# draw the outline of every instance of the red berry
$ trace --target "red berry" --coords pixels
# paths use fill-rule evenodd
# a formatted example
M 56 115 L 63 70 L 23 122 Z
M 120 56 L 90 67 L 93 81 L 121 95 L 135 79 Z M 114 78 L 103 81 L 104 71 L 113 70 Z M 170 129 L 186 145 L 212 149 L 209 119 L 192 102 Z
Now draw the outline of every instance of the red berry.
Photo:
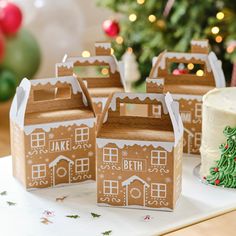
M 204 175 L 203 179 L 206 180 L 206 177 Z
M 12 3 L 5 1 L 1 1 L 0 8 L 0 26 L 4 34 L 5 33 L 7 35 L 12 35 L 16 33 L 19 29 L 21 25 L 22 21 L 22 14 L 21 10 L 18 6 L 13 3 Z
M 225 147 L 225 149 L 228 149 L 228 144 L 226 144 Z
M 234 159 L 236 162 L 236 157 Z
M 174 74 L 172 75 L 177 75 L 188 74 L 188 70 L 184 69 L 174 69 L 172 73 Z
M 217 168 L 218 167 L 214 168 L 214 172 L 218 172 L 220 170 Z
M 216 180 L 215 181 L 215 185 L 219 185 L 220 184 L 220 180 L 218 179 Z

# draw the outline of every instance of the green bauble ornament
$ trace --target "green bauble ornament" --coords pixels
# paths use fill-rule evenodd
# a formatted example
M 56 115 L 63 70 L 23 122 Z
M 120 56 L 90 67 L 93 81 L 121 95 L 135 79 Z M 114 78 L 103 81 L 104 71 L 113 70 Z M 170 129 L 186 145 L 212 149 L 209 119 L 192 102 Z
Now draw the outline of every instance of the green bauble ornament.
M 28 32 L 27 30 L 23 29 L 22 28 L 15 36 L 6 38 L 5 54 L 3 62 L 1 63 L 1 67 L 4 68 L 8 69 L 12 71 L 16 74 L 18 81 L 25 77 L 29 79 L 31 79 L 38 69 L 40 64 L 40 50 L 37 42 L 33 35 Z
M 4 70 L 0 71 L 0 101 L 6 101 L 12 97 L 15 93 L 16 88 L 17 84 L 17 79 L 16 75 L 12 72 L 7 70 Z

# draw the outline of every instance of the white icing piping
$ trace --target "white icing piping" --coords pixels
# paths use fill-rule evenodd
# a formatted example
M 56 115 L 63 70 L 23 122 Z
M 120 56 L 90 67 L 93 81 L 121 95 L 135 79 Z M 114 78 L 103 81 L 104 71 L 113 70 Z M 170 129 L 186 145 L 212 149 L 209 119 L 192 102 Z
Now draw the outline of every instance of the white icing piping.
M 36 129 L 42 129 L 46 132 L 49 132 L 51 129 L 60 127 L 61 126 L 66 127 L 74 125 L 80 126 L 81 125 L 86 125 L 90 128 L 94 127 L 94 126 L 96 123 L 96 118 L 87 118 L 89 119 L 84 119 L 76 120 L 66 121 L 56 122 L 40 124 L 32 125 L 28 125 L 24 126 L 24 129 L 25 135 L 29 135 L 30 134 Z
M 57 63 L 56 64 L 56 68 L 61 67 L 66 67 L 68 69 L 73 68 L 73 64 L 74 63 L 70 62 L 65 61 L 67 62 Z
M 125 147 L 123 146 L 131 146 L 138 145 L 143 147 L 147 146 L 152 146 L 155 148 L 161 147 L 165 149 L 166 151 L 171 152 L 174 146 L 174 142 L 161 142 L 151 141 L 133 140 L 113 139 L 98 138 L 96 138 L 98 148 L 102 148 L 106 146 L 108 144 L 113 144 L 117 145 L 117 147 L 121 149 Z
M 127 97 L 128 98 L 132 100 L 136 99 L 140 99 L 138 100 L 143 101 L 148 98 L 151 100 L 161 101 L 160 102 L 162 103 L 163 107 L 164 114 L 168 114 L 168 110 L 167 110 L 164 98 L 165 95 L 161 94 L 154 94 L 136 93 L 115 93 L 112 98 L 112 100 L 109 107 L 112 111 L 116 111 L 116 102 L 117 98 L 123 99 Z
M 40 85 L 38 84 L 44 85 L 48 84 L 48 83 L 55 86 L 58 82 L 62 83 L 71 84 L 72 88 L 73 94 L 78 94 L 76 93 L 81 92 L 82 94 L 82 89 L 81 89 L 79 84 L 76 79 L 72 76 L 67 76 L 63 77 L 53 78 L 40 79 L 30 80 L 32 86 Z
M 94 56 L 86 58 L 87 57 L 72 57 L 67 59 L 67 63 L 68 62 L 76 63 L 77 61 L 81 63 L 83 63 L 87 62 L 91 64 L 95 63 L 97 60 L 100 63 L 107 63 L 109 64 L 111 73 L 113 73 L 113 74 L 117 71 L 119 71 L 118 66 L 114 59 L 111 55 L 107 56 Z
M 184 99 L 189 100 L 196 100 L 200 102 L 202 101 L 202 97 L 204 96 L 199 95 L 195 95 L 181 94 L 172 94 L 173 99 L 176 100 Z
M 195 53 L 184 53 L 170 52 L 166 52 L 163 56 L 161 60 L 159 65 L 162 70 L 166 68 L 166 58 L 172 59 L 177 58 L 175 59 L 180 59 L 184 58 L 186 60 L 191 61 L 192 59 L 204 61 L 206 64 L 206 68 L 208 72 L 211 72 L 211 68 L 208 60 L 208 56 L 207 54 Z
M 206 40 L 192 40 L 191 43 L 191 45 L 195 45 L 199 46 L 203 48 L 208 47 L 208 41 Z
M 106 49 L 110 49 L 111 47 L 111 43 L 106 43 L 108 42 L 104 43 L 95 43 L 95 48 L 98 47 L 100 47 Z
M 159 85 L 157 86 L 164 85 L 164 78 L 160 78 L 154 79 L 147 78 L 146 81 L 148 83 L 153 83 Z
M 61 161 L 61 160 L 65 160 L 71 164 L 74 164 L 74 161 L 62 155 L 59 156 L 50 163 L 49 164 L 49 168 L 50 168 L 57 165 L 57 163 Z
M 98 102 L 106 103 L 107 99 L 107 97 L 92 97 L 92 101 L 95 103 L 100 103 Z
M 122 182 L 122 187 L 130 185 L 133 181 L 137 180 L 141 182 L 146 186 L 144 187 L 149 187 L 150 185 L 145 181 L 139 177 L 135 175 L 131 176 L 131 177 L 127 179 Z

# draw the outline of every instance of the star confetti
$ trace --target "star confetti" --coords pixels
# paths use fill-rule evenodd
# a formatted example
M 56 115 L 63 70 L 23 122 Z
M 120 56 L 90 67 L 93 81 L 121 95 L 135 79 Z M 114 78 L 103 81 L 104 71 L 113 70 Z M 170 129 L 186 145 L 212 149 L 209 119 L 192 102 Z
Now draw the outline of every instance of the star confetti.
M 76 219 L 81 217 L 78 215 L 66 215 L 66 217 L 71 218 L 73 218 Z
M 48 225 L 49 223 L 53 223 L 53 222 L 49 220 L 45 217 L 42 217 L 41 219 L 41 223 Z
M 102 235 L 107 236 L 111 235 L 112 231 L 113 230 L 110 230 L 102 232 Z
M 145 221 L 149 221 L 153 218 L 149 215 L 147 215 L 143 217 L 143 220 Z
M 45 210 L 43 213 L 44 216 L 47 217 L 51 217 L 55 216 L 54 212 L 49 210 Z
M 91 212 L 91 216 L 94 218 L 99 218 L 101 215 Z
M 62 202 L 69 196 L 63 196 L 61 197 L 56 198 L 56 202 L 60 202 L 58 201 Z
M 2 191 L 4 192 L 0 192 L 0 195 L 3 196 L 7 195 L 7 191 Z
M 5 202 L 10 206 L 15 206 L 16 204 L 16 203 L 9 201 Z

